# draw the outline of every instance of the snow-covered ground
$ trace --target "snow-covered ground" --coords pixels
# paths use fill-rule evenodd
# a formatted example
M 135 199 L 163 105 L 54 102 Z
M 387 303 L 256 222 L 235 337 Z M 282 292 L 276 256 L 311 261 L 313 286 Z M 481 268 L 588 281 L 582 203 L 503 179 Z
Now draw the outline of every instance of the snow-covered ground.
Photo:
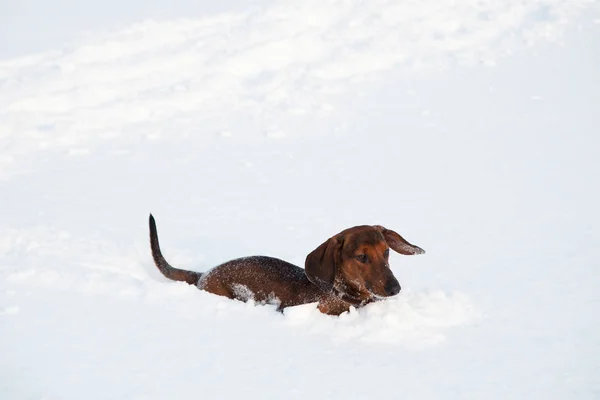
M 501 399 L 600 399 L 600 210 L 600 6 L 596 2 L 576 0 L 338 1 L 241 1 L 208 5 L 181 0 L 164 7 L 140 1 L 82 3 L 71 0 L 35 1 L 1 5 L 0 26 L 0 399 L 314 398 Z M 398 296 L 337 317 L 320 315 L 313 304 L 290 308 L 282 315 L 271 308 L 221 298 L 163 278 L 150 260 L 146 219 L 150 210 L 156 216 L 164 254 L 175 266 L 201 271 L 232 258 L 253 254 L 272 255 L 302 266 L 305 255 L 338 231 L 357 224 L 383 224 L 428 251 L 422 257 L 391 256 L 391 265 L 404 290 Z

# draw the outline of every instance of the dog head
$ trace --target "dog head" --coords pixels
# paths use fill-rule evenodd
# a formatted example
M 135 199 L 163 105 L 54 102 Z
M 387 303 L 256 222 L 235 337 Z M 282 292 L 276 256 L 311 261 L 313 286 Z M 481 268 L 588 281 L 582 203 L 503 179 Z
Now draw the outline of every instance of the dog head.
M 400 285 L 390 269 L 388 260 L 390 248 L 398 253 L 406 255 L 423 254 L 424 250 L 409 243 L 397 233 L 380 226 L 357 226 L 343 231 L 329 239 L 318 247 L 307 256 L 305 263 L 305 274 L 310 281 L 325 291 L 333 291 L 343 300 L 354 305 L 361 305 L 373 300 L 396 295 L 400 292 Z

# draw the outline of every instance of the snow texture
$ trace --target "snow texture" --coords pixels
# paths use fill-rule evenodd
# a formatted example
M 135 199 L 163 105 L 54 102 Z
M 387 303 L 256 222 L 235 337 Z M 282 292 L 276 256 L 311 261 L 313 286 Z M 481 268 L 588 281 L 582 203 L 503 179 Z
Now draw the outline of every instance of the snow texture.
M 0 24 L 0 399 L 61 399 L 270 398 L 549 399 L 600 399 L 600 267 L 596 250 L 600 241 L 599 130 L 600 8 L 597 2 L 577 0 L 497 0 L 440 2 L 431 0 L 195 2 L 176 0 L 166 7 L 139 1 L 83 3 L 66 0 L 3 5 Z M 418 257 L 390 254 L 390 264 L 403 289 L 399 295 L 335 317 L 320 314 L 313 303 L 276 312 L 277 304 L 231 301 L 164 278 L 152 263 L 148 241 L 147 215 L 151 210 L 159 221 L 162 252 L 173 266 L 202 272 L 233 258 L 264 254 L 303 266 L 305 256 L 332 235 L 353 225 L 385 225 L 428 252 Z

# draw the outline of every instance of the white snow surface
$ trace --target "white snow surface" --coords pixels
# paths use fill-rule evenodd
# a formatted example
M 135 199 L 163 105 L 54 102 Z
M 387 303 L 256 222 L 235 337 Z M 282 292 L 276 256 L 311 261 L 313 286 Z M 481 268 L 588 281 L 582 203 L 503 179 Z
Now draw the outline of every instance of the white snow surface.
M 457 0 L 295 1 L 171 2 L 169 6 L 145 2 L 29 1 L 2 5 L 0 24 L 0 399 L 162 399 L 169 398 L 352 399 L 375 398 L 443 399 L 600 399 L 600 210 L 600 72 L 600 7 L 597 2 L 574 0 Z M 233 257 L 271 255 L 302 266 L 306 255 L 333 234 L 356 224 L 382 224 L 428 251 L 419 257 L 391 256 L 391 266 L 402 286 L 400 295 L 336 317 L 321 315 L 312 303 L 276 312 L 274 306 L 228 300 L 164 278 L 154 267 L 149 251 L 147 217 L 154 212 L 165 257 L 176 267 L 204 271 Z

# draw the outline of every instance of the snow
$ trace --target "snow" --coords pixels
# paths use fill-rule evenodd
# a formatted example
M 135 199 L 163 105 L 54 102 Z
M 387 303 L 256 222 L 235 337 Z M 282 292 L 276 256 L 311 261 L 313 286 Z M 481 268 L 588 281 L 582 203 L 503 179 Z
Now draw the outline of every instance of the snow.
M 194 4 L 179 0 L 167 7 L 140 2 L 81 4 L 69 0 L 35 1 L 5 6 L 0 14 L 0 384 L 0 398 L 91 399 L 158 399 L 197 396 L 227 398 L 360 398 L 385 396 L 421 399 L 594 399 L 600 397 L 600 272 L 597 254 L 600 221 L 598 81 L 600 10 L 597 2 L 545 0 L 432 1 L 265 1 Z M 235 257 L 268 254 L 302 266 L 306 255 L 330 236 L 355 224 L 384 225 L 428 252 L 420 257 L 390 255 L 390 264 L 403 289 L 399 295 L 334 318 L 319 313 L 313 303 L 275 312 L 276 306 L 231 301 L 161 277 L 150 257 L 147 221 L 149 211 L 157 217 L 163 253 L 174 267 L 203 271 Z

